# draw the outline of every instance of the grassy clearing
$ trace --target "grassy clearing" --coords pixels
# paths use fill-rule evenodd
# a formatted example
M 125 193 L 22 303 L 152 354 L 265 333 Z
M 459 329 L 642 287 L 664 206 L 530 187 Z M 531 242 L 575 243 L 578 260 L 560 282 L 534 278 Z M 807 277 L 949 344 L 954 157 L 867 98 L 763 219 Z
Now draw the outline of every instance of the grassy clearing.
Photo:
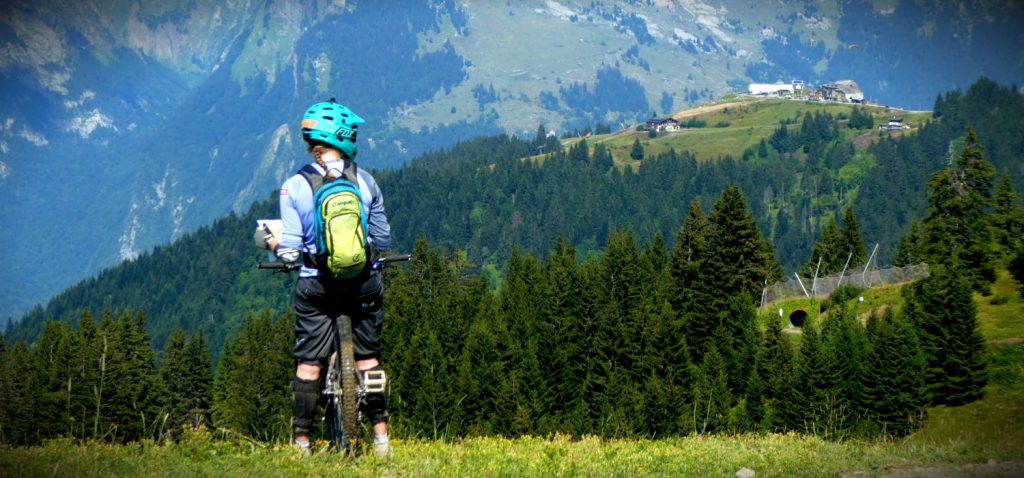
M 998 278 L 992 289 L 992 294 L 988 296 L 975 295 L 975 299 L 978 306 L 978 315 L 981 322 L 983 333 L 986 339 L 1001 341 L 1008 339 L 1020 338 L 1024 339 L 1024 303 L 1021 296 L 1019 283 L 1014 280 L 1007 270 L 999 270 Z
M 444 443 L 425 441 L 395 441 L 395 453 L 388 461 L 365 455 L 351 462 L 333 454 L 320 453 L 304 459 L 287 447 L 260 447 L 211 441 L 207 436 L 193 436 L 176 445 L 154 445 L 150 443 L 116 446 L 55 441 L 40 447 L 1 450 L 0 474 L 7 476 L 290 476 L 455 476 L 732 476 L 743 467 L 754 470 L 759 477 L 772 476 L 883 476 L 893 469 L 984 462 L 990 459 L 1001 461 L 1020 460 L 1020 454 L 961 442 L 936 443 L 900 442 L 830 442 L 811 437 L 775 434 L 762 436 L 698 436 L 659 440 L 606 440 L 590 437 L 574 440 L 563 437 L 506 439 L 498 438 L 476 438 Z
M 603 142 L 616 158 L 628 158 L 634 140 L 639 138 L 647 155 L 658 154 L 673 148 L 677 151 L 691 151 L 701 160 L 714 160 L 729 155 L 739 159 L 745 149 L 756 146 L 761 139 L 767 139 L 778 128 L 780 121 L 788 119 L 798 121 L 789 128 L 798 128 L 803 114 L 826 113 L 836 116 L 842 113 L 849 115 L 855 105 L 779 99 L 737 98 L 726 101 L 704 105 L 672 115 L 682 121 L 692 118 L 698 118 L 706 122 L 706 126 L 701 128 L 685 128 L 677 132 L 660 134 L 657 138 L 648 138 L 646 131 L 626 131 L 589 140 Z M 891 108 L 869 105 L 862 106 L 875 117 L 876 124 L 887 122 L 891 115 L 899 116 L 917 126 L 931 115 L 927 113 L 913 113 Z M 843 129 L 842 133 L 850 139 L 863 132 Z M 877 130 L 866 134 L 878 136 Z

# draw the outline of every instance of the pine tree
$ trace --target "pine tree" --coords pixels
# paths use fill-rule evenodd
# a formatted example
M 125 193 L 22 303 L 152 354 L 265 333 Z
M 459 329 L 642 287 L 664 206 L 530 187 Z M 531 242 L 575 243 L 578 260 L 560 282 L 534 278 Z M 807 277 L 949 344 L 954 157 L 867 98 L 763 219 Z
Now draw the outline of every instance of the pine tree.
M 894 267 L 902 267 L 921 263 L 924 259 L 925 255 L 923 251 L 921 229 L 919 224 L 916 219 L 912 219 L 911 224 L 901 236 L 893 261 Z
M 978 327 L 976 308 L 967 279 L 954 269 L 938 266 L 933 268 L 931 276 L 918 282 L 906 292 L 905 315 L 917 330 L 925 363 L 925 384 L 932 404 L 962 405 L 981 397 L 987 380 L 984 340 Z
M 272 322 L 270 312 L 264 312 L 257 318 L 251 314 L 246 318 L 243 328 L 225 348 L 221 357 L 215 389 L 214 417 L 216 425 L 257 439 L 272 440 L 287 436 L 290 431 L 291 407 L 291 394 L 289 388 L 294 372 L 294 362 L 290 353 L 294 337 L 292 328 L 293 323 L 288 315 Z
M 828 392 L 831 398 L 828 419 L 830 434 L 846 435 L 852 432 L 861 416 L 860 406 L 863 402 L 863 392 L 862 379 L 866 357 L 867 342 L 864 329 L 857 319 L 854 310 L 845 302 L 827 315 L 822 326 L 821 337 L 827 376 Z
M 712 226 L 711 231 L 710 278 L 717 286 L 715 293 L 719 296 L 727 297 L 744 292 L 751 297 L 759 297 L 766 281 L 770 283 L 782 276 L 781 268 L 776 259 L 774 250 L 768 241 L 762 235 L 748 206 L 747 199 L 737 186 L 729 186 L 724 190 L 715 204 L 709 219 Z
M 39 432 L 35 413 L 40 401 L 41 387 L 38 383 L 38 374 L 34 372 L 35 358 L 33 352 L 26 347 L 23 341 L 19 341 L 4 351 L 0 365 L 0 396 L 3 400 L 4 406 L 0 408 L 0 438 L 3 442 L 18 445 L 36 444 L 43 438 Z
M 188 410 L 186 397 L 188 393 L 189 385 L 187 381 L 185 369 L 187 361 L 185 354 L 186 337 L 183 329 L 178 328 L 169 337 L 163 354 L 160 372 L 167 394 L 170 415 L 168 423 L 170 429 L 176 432 L 185 421 Z
M 36 408 L 33 414 L 37 421 L 36 432 L 40 437 L 49 438 L 68 431 L 63 411 L 69 397 L 65 386 L 70 375 L 66 367 L 71 360 L 68 356 L 67 343 L 71 332 L 62 324 L 55 321 L 46 321 L 43 334 L 32 348 L 35 366 L 31 369 L 36 375 L 35 382 L 40 393 Z
M 632 320 L 637 319 L 632 310 L 640 303 L 640 286 L 637 247 L 630 231 L 616 231 L 610 233 L 604 254 L 597 264 L 595 277 L 594 330 L 592 337 L 592 359 L 597 367 L 592 409 L 600 415 L 592 418 L 605 420 L 599 432 L 606 435 L 621 436 L 633 427 L 630 423 L 633 414 L 628 412 L 634 403 L 629 394 L 633 391 L 640 360 L 640 341 L 637 335 L 643 332 Z
M 924 225 L 925 244 L 930 264 L 957 265 L 966 277 L 974 290 L 987 291 L 990 283 L 996 279 L 991 250 L 992 237 L 989 229 L 992 181 L 995 175 L 993 167 L 983 158 L 982 149 L 972 129 L 968 126 L 965 147 L 956 163 L 933 174 L 928 183 L 928 197 L 929 205 Z
M 179 328 L 169 337 L 163 357 L 163 362 L 160 371 L 168 396 L 169 427 L 176 432 L 183 424 L 195 429 L 208 421 L 206 416 L 209 412 L 211 400 L 211 383 L 212 379 L 209 354 L 205 347 L 205 338 L 199 331 L 187 340 L 184 331 Z
M 134 314 L 126 309 L 110 331 L 106 365 L 108 372 L 106 388 L 111 393 L 103 405 L 110 424 L 114 429 L 114 438 L 121 440 L 133 440 L 157 435 L 164 430 L 166 415 L 163 409 L 165 393 L 157 372 L 154 352 L 150 345 L 148 335 L 145 330 L 145 315 L 141 311 Z
M 815 242 L 811 256 L 800 272 L 802 276 L 813 277 L 816 272 L 818 277 L 839 273 L 846 261 L 847 255 L 843 246 L 844 241 L 835 218 L 831 217 L 822 230 L 821 238 Z
M 498 352 L 497 339 L 493 330 L 495 317 L 500 314 L 488 290 L 476 288 L 480 300 L 478 309 L 469 327 L 455 377 L 455 381 L 462 394 L 459 398 L 459 406 L 461 413 L 455 417 L 454 431 L 461 434 L 478 435 L 497 433 L 491 426 L 497 410 L 495 390 L 499 388 L 505 373 L 506 364 Z
M 867 355 L 863 378 L 865 416 L 878 427 L 878 432 L 887 436 L 901 437 L 915 430 L 923 421 L 923 410 L 927 403 L 924 379 L 925 361 L 915 334 L 907 320 L 899 319 L 889 308 L 880 318 L 874 315 L 869 318 L 868 339 L 870 353 Z
M 949 278 L 949 285 L 944 305 L 948 316 L 946 325 L 949 349 L 944 366 L 945 386 L 936 389 L 935 395 L 943 403 L 953 406 L 969 403 L 984 396 L 984 387 L 987 383 L 987 357 L 984 338 L 981 333 L 974 300 L 967 282 L 963 276 L 955 275 Z
M 747 381 L 751 374 L 759 344 L 762 340 L 761 333 L 757 326 L 756 319 L 756 311 L 754 303 L 746 293 L 739 293 L 730 298 L 726 305 L 719 313 L 719 320 L 720 326 L 716 333 L 716 340 L 721 354 L 725 360 L 728 374 L 728 385 L 733 396 L 742 397 L 746 391 Z
M 850 259 L 849 262 L 850 267 L 860 266 L 864 265 L 867 259 L 864 242 L 861 236 L 860 227 L 851 205 L 844 210 L 843 217 L 843 226 L 840 232 L 841 242 L 844 250 Z
M 704 355 L 702 364 L 699 368 L 694 381 L 693 400 L 693 411 L 695 430 L 699 433 L 711 433 L 723 429 L 726 424 L 728 411 L 732 404 L 732 396 L 728 386 L 728 378 L 725 361 L 720 353 L 716 344 L 712 344 Z
M 809 322 L 802 328 L 803 338 L 795 361 L 792 394 L 783 410 L 783 414 L 787 429 L 823 436 L 827 432 L 828 414 L 831 409 L 832 398 L 830 394 L 832 388 L 829 379 L 828 360 L 815 322 Z
M 591 431 L 589 402 L 591 383 L 589 355 L 592 351 L 588 344 L 591 336 L 589 328 L 589 313 L 584 291 L 583 276 L 576 258 L 576 250 L 559 236 L 554 250 L 546 262 L 544 270 L 545 277 L 543 294 L 544 302 L 548 305 L 543 323 L 550 324 L 551 334 L 542 335 L 542 350 L 550 350 L 551 357 L 546 370 L 552 384 L 552 402 L 561 416 L 555 422 L 553 426 L 562 431 L 581 434 Z
M 1024 296 L 1024 241 L 1021 241 L 1016 250 L 1016 255 L 1011 259 L 1008 267 L 1011 274 L 1018 282 L 1021 286 L 1019 290 L 1022 296 Z
M 789 336 L 783 333 L 778 326 L 770 323 L 759 346 L 746 393 L 748 415 L 760 431 L 776 431 L 784 429 L 784 414 L 785 402 L 792 395 L 793 366 L 794 356 Z
M 1020 239 L 1024 234 L 1024 208 L 1021 204 L 1021 196 L 1015 191 L 1008 171 L 1004 170 L 997 183 L 993 201 L 994 207 L 992 219 L 993 230 L 996 242 L 1002 246 L 1008 253 L 1013 253 Z
M 630 155 L 631 158 L 636 161 L 640 161 L 644 159 L 644 149 L 639 140 L 639 138 L 636 138 L 631 148 Z
M 197 428 L 204 424 L 209 424 L 212 405 L 212 362 L 206 342 L 205 336 L 200 330 L 191 335 L 186 343 L 184 353 L 187 363 L 185 370 L 186 382 L 189 386 L 187 397 L 188 402 L 186 425 Z
M 613 158 L 610 152 L 608 152 L 604 144 L 604 143 L 599 142 L 594 145 L 592 159 L 596 169 L 601 172 L 607 171 L 614 166 Z
M 684 222 L 677 235 L 670 265 L 670 274 L 672 281 L 669 300 L 674 310 L 679 316 L 690 351 L 695 351 L 697 358 L 702 356 L 705 344 L 710 338 L 717 324 L 709 320 L 711 298 L 713 294 L 712 288 L 706 279 L 710 271 L 708 264 L 710 253 L 710 224 L 698 201 L 692 201 L 689 206 Z

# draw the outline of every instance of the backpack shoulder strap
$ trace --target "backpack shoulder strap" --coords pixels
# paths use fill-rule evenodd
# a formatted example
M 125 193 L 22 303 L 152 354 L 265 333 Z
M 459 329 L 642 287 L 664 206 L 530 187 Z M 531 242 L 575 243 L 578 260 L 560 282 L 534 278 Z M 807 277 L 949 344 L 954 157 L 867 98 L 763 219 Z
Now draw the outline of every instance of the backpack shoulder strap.
M 356 165 L 354 161 L 350 160 L 346 160 L 345 167 L 342 174 L 346 179 L 354 184 L 358 187 L 358 175 Z
M 307 164 L 296 173 L 302 175 L 308 182 L 314 195 L 318 189 L 324 185 L 324 177 L 311 165 Z

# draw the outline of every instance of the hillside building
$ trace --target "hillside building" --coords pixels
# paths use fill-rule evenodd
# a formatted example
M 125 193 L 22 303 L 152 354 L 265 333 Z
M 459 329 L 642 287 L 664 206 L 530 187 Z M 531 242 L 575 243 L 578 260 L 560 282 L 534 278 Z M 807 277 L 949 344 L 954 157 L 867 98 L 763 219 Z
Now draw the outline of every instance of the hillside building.
M 903 119 L 892 115 L 887 123 L 879 125 L 879 129 L 882 131 L 894 131 L 906 129 L 909 129 L 909 125 L 905 124 Z
M 852 80 L 840 80 L 835 82 L 826 84 L 814 92 L 809 95 L 811 99 L 826 101 L 843 102 L 860 103 L 864 101 L 864 96 L 858 85 Z
M 673 118 L 670 118 L 652 118 L 645 121 L 644 129 L 648 131 L 663 131 L 670 132 L 678 130 L 678 121 Z
M 752 83 L 748 85 L 748 94 L 756 96 L 784 96 L 793 94 L 804 89 L 804 84 L 802 80 L 794 80 L 789 83 L 785 83 L 780 81 L 775 83 Z

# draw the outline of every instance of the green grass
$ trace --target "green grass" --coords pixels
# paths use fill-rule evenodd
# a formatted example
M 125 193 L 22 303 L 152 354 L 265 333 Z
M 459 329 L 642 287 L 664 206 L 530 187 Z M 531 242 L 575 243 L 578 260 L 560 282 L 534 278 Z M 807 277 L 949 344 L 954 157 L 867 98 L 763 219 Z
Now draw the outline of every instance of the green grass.
M 842 113 L 849 115 L 854 105 L 775 99 L 738 98 L 728 101 L 701 105 L 696 109 L 678 113 L 674 116 L 682 121 L 691 118 L 700 118 L 708 124 L 702 128 L 688 128 L 672 133 L 663 133 L 653 139 L 647 138 L 647 132 L 628 132 L 608 137 L 606 145 L 616 157 L 627 157 L 634 140 L 639 137 L 647 155 L 662 153 L 672 148 L 678 151 L 690 151 L 702 160 L 713 160 L 729 155 L 739 159 L 747 148 L 756 147 L 760 140 L 769 138 L 778 127 L 781 121 L 788 119 L 797 121 L 789 128 L 799 128 L 803 114 L 826 113 L 836 116 Z M 927 113 L 915 113 L 884 107 L 865 105 L 875 118 L 877 124 L 887 120 L 892 115 L 898 115 L 918 125 L 931 115 Z M 841 128 L 845 139 L 850 139 L 864 132 Z M 728 123 L 728 127 L 714 127 L 720 123 Z M 702 110 L 708 110 L 702 113 L 695 113 Z
M 975 300 L 978 306 L 978 315 L 981 323 L 983 335 L 990 340 L 1004 340 L 1018 338 L 1024 339 L 1024 302 L 1021 297 L 1020 284 L 1014 280 L 1006 269 L 999 271 L 997 282 L 992 286 L 992 292 L 990 296 L 975 295 Z
M 318 453 L 304 459 L 286 446 L 262 447 L 213 441 L 206 434 L 189 437 L 178 444 L 158 445 L 143 443 L 118 446 L 57 441 L 33 448 L 0 449 L 0 475 L 7 476 L 283 476 L 367 476 L 440 477 L 483 476 L 497 477 L 544 476 L 586 477 L 601 476 L 732 476 L 743 467 L 754 470 L 758 477 L 838 476 L 843 473 L 863 472 L 859 476 L 885 475 L 892 469 L 1020 459 L 1020 454 L 958 441 L 916 442 L 868 442 L 858 441 L 832 442 L 806 436 L 788 435 L 696 436 L 658 440 L 604 440 L 592 437 L 575 440 L 558 436 L 547 438 L 476 438 L 446 442 L 396 440 L 393 457 L 384 461 L 368 455 L 350 461 L 334 454 Z

